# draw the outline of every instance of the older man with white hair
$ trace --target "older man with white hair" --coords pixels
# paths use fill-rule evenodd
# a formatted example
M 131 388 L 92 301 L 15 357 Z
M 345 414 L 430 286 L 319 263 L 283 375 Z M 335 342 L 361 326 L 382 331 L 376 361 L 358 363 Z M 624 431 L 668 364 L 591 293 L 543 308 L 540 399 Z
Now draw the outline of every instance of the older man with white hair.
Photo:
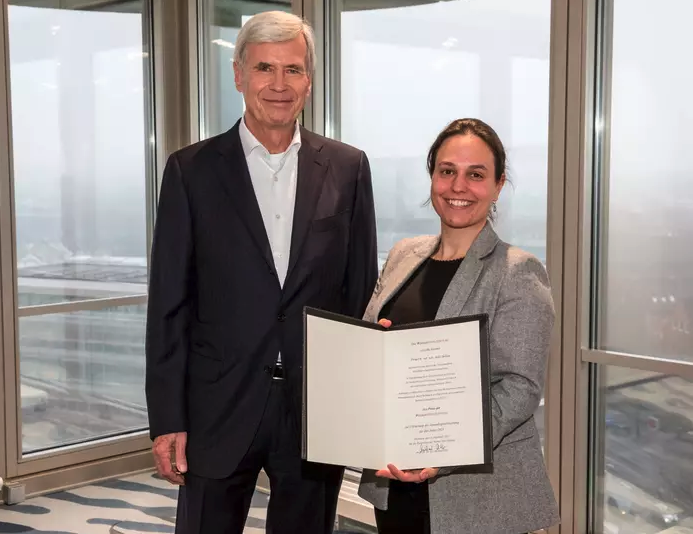
M 228 132 L 173 153 L 164 172 L 152 250 L 146 348 L 146 387 L 153 451 L 160 475 L 180 486 L 176 532 L 183 534 L 227 534 L 243 532 L 258 473 L 264 468 L 272 485 L 266 531 L 278 534 L 322 534 L 332 532 L 343 468 L 302 462 L 300 426 L 302 381 L 303 308 L 310 306 L 361 318 L 377 278 L 375 221 L 369 164 L 364 152 L 312 133 L 299 126 L 297 119 L 310 92 L 315 60 L 314 34 L 301 18 L 281 12 L 266 12 L 249 19 L 237 36 L 234 62 L 235 84 L 247 103 L 244 117 Z

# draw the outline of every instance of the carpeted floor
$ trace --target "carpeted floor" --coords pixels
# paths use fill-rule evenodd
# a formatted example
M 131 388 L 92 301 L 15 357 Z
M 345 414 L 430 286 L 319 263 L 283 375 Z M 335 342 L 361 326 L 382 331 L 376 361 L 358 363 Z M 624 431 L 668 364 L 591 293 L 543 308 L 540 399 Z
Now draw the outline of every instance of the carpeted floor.
M 111 480 L 83 487 L 30 499 L 21 504 L 10 506 L 0 506 L 0 534 L 14 533 L 61 534 L 128 534 L 173 533 L 177 494 L 177 489 L 152 474 L 148 473 L 125 478 Z M 256 491 L 246 525 L 245 534 L 265 533 L 266 510 L 269 496 Z

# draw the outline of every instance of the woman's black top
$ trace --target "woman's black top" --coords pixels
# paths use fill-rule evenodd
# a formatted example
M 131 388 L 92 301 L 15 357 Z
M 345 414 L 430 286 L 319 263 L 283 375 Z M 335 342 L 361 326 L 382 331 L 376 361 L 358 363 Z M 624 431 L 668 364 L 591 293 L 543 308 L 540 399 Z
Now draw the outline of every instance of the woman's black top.
M 434 320 L 441 301 L 454 275 L 462 262 L 462 258 L 448 261 L 435 260 L 429 257 L 422 264 L 403 285 L 399 290 L 385 305 L 380 312 L 379 319 L 385 318 L 391 320 L 394 325 Z

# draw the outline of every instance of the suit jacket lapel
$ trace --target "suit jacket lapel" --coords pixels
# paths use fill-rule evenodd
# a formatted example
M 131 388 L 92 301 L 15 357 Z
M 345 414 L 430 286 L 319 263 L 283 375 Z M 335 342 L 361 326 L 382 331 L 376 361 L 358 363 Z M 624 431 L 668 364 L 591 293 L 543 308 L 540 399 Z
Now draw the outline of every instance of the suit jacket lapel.
M 219 159 L 217 171 L 217 175 L 224 189 L 235 206 L 238 213 L 262 256 L 271 268 L 275 267 L 272 255 L 271 248 L 250 176 L 247 163 L 239 136 L 239 128 L 240 120 L 232 129 L 218 139 L 218 149 L 223 157 Z
M 303 246 L 319 200 L 329 162 L 321 153 L 322 144 L 320 139 L 301 127 L 301 147 L 298 154 L 298 161 L 296 195 L 287 278 L 288 282 L 301 254 L 301 250 Z
M 499 239 L 488 221 L 475 240 L 450 283 L 438 308 L 436 319 L 458 316 L 464 307 L 475 285 L 483 267 L 483 259 L 493 251 Z

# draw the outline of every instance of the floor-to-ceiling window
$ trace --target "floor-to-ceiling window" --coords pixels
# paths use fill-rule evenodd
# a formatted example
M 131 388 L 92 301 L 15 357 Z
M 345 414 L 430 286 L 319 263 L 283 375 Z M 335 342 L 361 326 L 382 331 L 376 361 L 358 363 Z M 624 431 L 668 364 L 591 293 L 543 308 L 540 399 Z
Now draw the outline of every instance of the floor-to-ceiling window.
M 19 379 L 16 390 L 17 417 L 8 421 L 8 435 L 19 434 L 17 460 L 28 455 L 146 430 L 148 424 L 144 395 L 144 338 L 147 277 L 147 256 L 154 191 L 153 122 L 149 33 L 145 17 L 146 0 L 114 2 L 43 2 L 11 0 L 8 11 L 12 178 L 14 197 L 14 246 L 17 326 L 15 343 Z
M 592 287 L 590 337 L 586 358 L 591 364 L 591 437 L 592 496 L 589 532 L 609 534 L 683 532 L 693 529 L 693 165 L 689 156 L 693 135 L 690 124 L 693 119 L 693 64 L 690 60 L 693 38 L 689 26 L 693 16 L 693 4 L 686 0 L 667 0 L 654 4 L 645 0 L 600 0 L 597 11 L 599 29 L 595 167 L 591 281 Z
M 496 228 L 502 238 L 546 260 L 549 100 L 549 49 L 551 25 L 551 0 L 534 0 L 514 3 L 498 0 L 480 2 L 456 1 L 442 2 L 389 0 L 324 2 L 326 24 L 326 56 L 325 133 L 366 151 L 372 170 L 378 232 L 378 251 L 381 266 L 393 245 L 403 237 L 439 233 L 439 219 L 427 202 L 431 183 L 426 171 L 426 155 L 437 134 L 454 119 L 474 116 L 490 124 L 498 133 L 506 148 L 510 182 L 500 196 Z M 536 419 L 543 436 L 543 402 Z

